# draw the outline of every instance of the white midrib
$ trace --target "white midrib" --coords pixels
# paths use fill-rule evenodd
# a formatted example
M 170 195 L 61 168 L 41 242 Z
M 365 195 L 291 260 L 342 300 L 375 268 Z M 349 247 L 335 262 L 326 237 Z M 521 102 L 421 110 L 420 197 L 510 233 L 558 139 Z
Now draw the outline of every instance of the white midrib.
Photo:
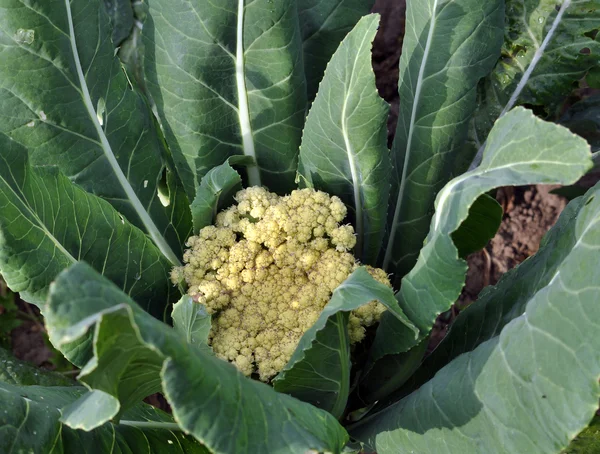
M 159 231 L 157 227 L 141 203 L 118 163 L 102 127 L 98 121 L 97 114 L 93 105 L 79 58 L 75 36 L 70 3 L 70 0 L 65 0 L 69 30 L 70 42 L 85 107 L 96 130 L 102 146 L 103 152 L 130 202 L 135 210 L 151 238 L 162 253 L 173 265 L 178 266 L 181 264 L 178 258 Z
M 564 0 L 558 12 L 550 29 L 544 39 L 541 45 L 537 48 L 533 58 L 508 102 L 498 117 L 498 119 L 505 115 L 516 103 L 521 93 L 524 89 L 537 65 L 542 57 L 546 48 L 554 35 L 558 26 L 559 25 L 566 10 L 571 5 L 571 0 Z M 475 168 L 481 163 L 486 144 L 485 142 L 480 147 L 469 168 L 469 170 L 473 170 Z
M 360 183 L 352 148 L 348 134 L 346 122 L 348 120 L 345 118 L 347 98 L 344 101 L 342 112 L 342 131 L 349 161 L 353 186 L 355 206 L 356 228 L 357 241 L 356 244 L 356 251 L 362 255 L 363 221 L 362 206 L 360 194 Z
M 238 92 L 238 114 L 242 138 L 242 142 L 244 154 L 253 158 L 255 164 L 247 167 L 248 178 L 250 186 L 261 186 L 261 180 L 258 166 L 256 164 L 256 153 L 253 135 L 251 127 L 245 77 L 244 46 L 243 39 L 245 0 L 238 0 L 237 32 L 236 57 L 235 61 L 237 92 Z
M 435 23 L 438 0 L 434 0 L 432 11 L 432 15 L 423 57 L 419 71 L 413 103 L 405 156 L 399 190 L 388 242 L 383 263 L 383 269 L 387 270 L 392 257 L 395 238 L 397 228 L 403 200 L 403 195 L 405 190 L 408 167 L 410 160 L 412 143 L 418 105 L 422 88 L 425 68 L 427 64 L 428 58 L 435 29 Z
M 363 223 L 362 202 L 360 188 L 361 186 L 353 148 L 349 136 L 347 123 L 348 119 L 346 115 L 348 99 L 352 90 L 353 81 L 352 80 L 356 71 L 356 65 L 359 59 L 360 51 L 357 51 L 355 57 L 346 94 L 343 105 L 341 115 L 342 133 L 350 167 L 352 180 L 355 206 L 356 226 L 357 241 L 356 248 L 360 257 L 363 253 L 363 231 L 364 227 Z M 362 49 L 366 40 L 367 35 L 365 35 L 358 49 Z

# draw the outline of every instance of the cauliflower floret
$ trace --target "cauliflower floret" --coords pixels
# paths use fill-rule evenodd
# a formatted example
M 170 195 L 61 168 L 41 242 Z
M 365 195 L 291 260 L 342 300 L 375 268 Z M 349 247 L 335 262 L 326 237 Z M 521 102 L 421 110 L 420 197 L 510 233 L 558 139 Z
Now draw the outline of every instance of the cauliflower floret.
M 206 227 L 188 240 L 184 258 L 185 266 L 173 269 L 172 278 L 175 283 L 184 278 L 194 300 L 205 305 L 213 320 L 209 340 L 216 355 L 231 362 L 245 375 L 258 374 L 261 380 L 268 381 L 282 369 L 291 357 L 301 337 L 316 321 L 336 288 L 359 266 L 350 251 L 357 242 L 351 225 L 340 226 L 348 211 L 340 199 L 312 189 L 297 190 L 283 198 L 260 187 L 251 187 L 238 192 L 235 197 L 237 204 L 218 214 L 215 225 Z M 374 301 L 350 313 L 348 326 L 351 343 L 359 342 L 364 338 L 365 328 L 377 322 L 386 308 Z M 391 287 L 384 270 L 367 267 L 368 272 L 377 280 Z
M 356 242 L 356 238 L 354 234 L 354 230 L 352 226 L 348 225 L 334 229 L 331 233 L 331 239 L 332 243 L 336 246 L 336 250 L 343 252 L 351 249 L 355 246 Z

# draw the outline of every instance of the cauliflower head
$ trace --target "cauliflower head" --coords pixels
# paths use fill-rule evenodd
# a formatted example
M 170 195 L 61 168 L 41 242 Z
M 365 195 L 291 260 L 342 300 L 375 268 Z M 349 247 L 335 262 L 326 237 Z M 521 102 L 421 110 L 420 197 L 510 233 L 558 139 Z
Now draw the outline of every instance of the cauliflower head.
M 237 204 L 218 214 L 215 225 L 206 227 L 187 241 L 183 267 L 174 268 L 172 277 L 175 282 L 184 277 L 194 300 L 204 305 L 214 318 L 209 339 L 216 356 L 231 362 L 246 375 L 257 373 L 262 381 L 267 381 L 281 371 L 290 358 L 303 334 L 314 324 L 334 291 L 359 265 L 350 251 L 356 243 L 353 226 L 341 224 L 348 211 L 340 198 L 312 189 L 301 189 L 281 198 L 261 187 L 250 187 L 236 193 Z M 351 343 L 364 339 L 365 328 L 377 322 L 385 309 L 380 303 L 374 301 L 350 313 L 349 332 Z M 387 274 L 383 270 L 367 267 L 370 274 L 379 281 L 391 287 Z

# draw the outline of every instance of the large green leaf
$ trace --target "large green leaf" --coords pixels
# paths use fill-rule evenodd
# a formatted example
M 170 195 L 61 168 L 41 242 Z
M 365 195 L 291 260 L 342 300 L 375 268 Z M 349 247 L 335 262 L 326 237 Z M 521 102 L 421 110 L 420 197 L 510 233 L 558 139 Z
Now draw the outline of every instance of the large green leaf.
M 191 228 L 189 212 L 178 210 L 182 205 L 175 199 L 183 196 L 182 191 L 171 190 L 167 196 L 169 207 L 161 202 L 158 192 L 165 168 L 162 148 L 150 113 L 143 98 L 130 89 L 112 44 L 110 20 L 102 0 L 81 0 L 25 3 L 19 0 L 5 0 L 0 7 L 0 133 L 6 133 L 28 148 L 33 165 L 56 165 L 67 176 L 90 192 L 107 200 L 131 222 L 146 232 L 172 264 L 178 264 L 183 244 Z
M 505 34 L 502 56 L 489 76 L 483 80 L 478 88 L 478 107 L 470 127 L 469 144 L 472 148 L 481 150 L 483 144 L 496 119 L 517 104 L 542 105 L 553 115 L 556 108 L 573 89 L 575 83 L 583 77 L 589 69 L 598 65 L 598 55 L 600 51 L 600 41 L 594 39 L 593 31 L 600 27 L 600 2 L 596 0 L 563 0 L 559 9 L 555 0 L 507 0 Z
M 242 453 L 271 452 L 306 452 L 311 449 L 317 451 L 340 452 L 347 438 L 346 433 L 331 415 L 286 395 L 277 393 L 267 385 L 246 378 L 230 364 L 192 346 L 173 329 L 148 315 L 114 285 L 83 263 L 78 263 L 60 275 L 53 287 L 45 312 L 47 325 L 55 346 L 62 348 L 92 331 L 94 335 L 94 351 L 88 350 L 88 364 L 82 369 L 79 379 L 96 392 L 105 392 L 121 410 L 136 399 L 157 387 L 161 388 L 172 408 L 174 417 L 184 431 L 189 432 L 213 451 Z M 97 411 L 89 399 L 81 399 L 70 407 L 70 411 L 91 412 Z M 105 421 L 97 416 L 96 426 Z M 232 432 L 237 436 L 227 436 Z
M 349 313 L 374 300 L 378 301 L 387 307 L 388 311 L 412 332 L 413 338 L 417 338 L 418 330 L 406 318 L 400 309 L 391 288 L 375 280 L 364 267 L 360 267 L 349 276 L 335 291 L 316 322 L 302 337 L 290 360 L 281 372 L 274 380 L 274 387 L 277 391 L 291 395 L 328 411 L 337 417 L 341 417 L 346 406 L 350 387 L 350 374 L 351 364 L 348 328 Z
M 481 344 L 473 351 L 460 356 L 438 372 L 436 376 L 408 397 L 367 419 L 355 429 L 354 435 L 382 454 L 396 452 L 400 447 L 408 452 L 465 453 L 559 453 L 588 424 L 596 412 L 600 395 L 600 339 L 597 334 L 600 317 L 600 269 L 597 265 L 600 240 L 600 185 L 596 185 L 578 204 L 579 210 L 570 221 L 573 225 L 563 226 L 566 238 L 557 238 L 554 248 L 560 248 L 558 264 L 548 275 L 539 279 L 535 290 L 527 293 L 525 307 L 521 314 L 507 324 L 497 336 Z M 499 285 L 497 298 L 499 302 L 507 298 Z M 545 275 L 544 263 L 537 272 Z M 518 276 L 519 281 L 532 276 Z
M 581 79 L 589 69 L 597 66 L 600 49 L 600 42 L 594 39 L 593 31 L 600 27 L 600 2 L 596 0 L 573 0 L 563 1 L 564 13 L 561 17 L 555 1 L 545 0 L 508 0 L 507 7 L 505 42 L 503 49 L 504 58 L 499 62 L 489 78 L 497 86 L 502 87 L 502 93 L 511 93 L 531 63 L 535 63 L 535 68 L 531 73 L 523 90 L 519 95 L 519 103 L 552 106 L 561 101 L 573 88 L 573 84 Z M 548 43 L 536 63 L 536 57 L 546 39 Z
M 498 335 L 506 325 L 514 319 L 524 314 L 528 303 L 538 291 L 546 287 L 571 253 L 574 245 L 578 239 L 575 233 L 576 225 L 575 220 L 583 199 L 576 199 L 565 208 L 556 224 L 541 242 L 539 251 L 532 257 L 514 269 L 506 273 L 496 285 L 485 288 L 478 298 L 476 304 L 471 305 L 459 315 L 450 327 L 450 331 L 432 354 L 428 357 L 411 382 L 411 388 L 416 388 L 433 377 L 435 373 L 450 361 L 463 353 L 471 351 L 480 344 Z
M 414 266 L 426 235 L 433 212 L 435 196 L 452 176 L 465 170 L 471 157 L 463 154 L 469 120 L 476 107 L 476 88 L 480 79 L 488 74 L 497 60 L 502 40 L 502 29 L 504 17 L 504 1 L 458 0 L 423 0 L 408 2 L 406 16 L 406 31 L 400 63 L 400 78 L 399 93 L 401 101 L 399 119 L 392 151 L 395 169 L 392 179 L 392 194 L 388 229 L 389 235 L 384 258 L 384 268 L 395 275 L 396 283 Z
M 488 139 L 482 162 L 479 167 L 456 178 L 447 184 L 437 197 L 435 214 L 431 222 L 430 231 L 415 267 L 403 280 L 398 297 L 400 306 L 408 317 L 421 331 L 420 340 L 427 336 L 438 314 L 449 309 L 458 297 L 464 284 L 467 265 L 460 257 L 451 236 L 468 216 L 469 209 L 481 194 L 500 186 L 513 185 L 558 183 L 569 184 L 579 179 L 592 166 L 589 145 L 581 138 L 573 134 L 565 128 L 536 118 L 530 111 L 519 107 L 498 120 Z M 389 333 L 403 332 L 404 328 L 387 316 L 380 325 L 371 352 L 371 365 L 385 356 L 404 353 L 413 347 L 416 343 L 406 343 L 408 336 L 401 336 L 402 342 L 397 341 L 398 335 L 390 336 Z
M 500 82 L 504 92 L 509 92 L 522 77 L 524 69 L 532 63 L 545 38 L 550 35 L 548 43 L 517 100 L 522 103 L 552 107 L 563 101 L 564 97 L 570 93 L 574 86 L 586 73 L 589 69 L 598 66 L 598 55 L 600 51 L 600 41 L 595 40 L 592 32 L 600 27 L 600 0 L 562 0 L 565 10 L 561 20 L 556 21 L 560 12 L 556 1 L 546 0 L 508 0 L 503 53 L 505 57 L 498 64 L 490 76 L 492 80 Z M 550 30 L 554 25 L 556 30 L 551 34 Z
M 45 386 L 17 386 L 0 381 L 0 452 L 6 453 L 17 452 L 48 453 L 58 454 L 87 453 L 164 453 L 209 454 L 208 450 L 192 437 L 181 433 L 169 415 L 145 404 L 141 404 L 126 412 L 120 425 L 108 423 L 90 432 L 70 428 L 59 421 L 62 408 L 75 400 L 86 392 L 85 387 Z
M 17 360 L 0 348 L 0 452 L 70 453 L 79 452 L 110 453 L 114 452 L 187 453 L 207 453 L 207 449 L 191 437 L 181 434 L 171 416 L 145 404 L 139 404 L 126 413 L 121 424 L 107 424 L 90 433 L 72 429 L 60 423 L 62 409 L 87 392 L 85 388 L 57 373 L 42 370 L 22 361 Z
M 77 261 L 84 260 L 112 281 L 156 316 L 162 318 L 166 304 L 174 290 L 169 278 L 171 265 L 147 236 L 127 221 L 107 202 L 86 192 L 63 175 L 54 167 L 33 167 L 29 164 L 28 154 L 22 146 L 0 133 L 0 270 L 9 286 L 26 300 L 39 305 L 44 301 L 50 284 L 61 271 Z
M 327 65 L 339 44 L 362 16 L 366 15 L 374 4 L 374 0 L 297 0 L 297 6 L 303 43 L 304 57 L 304 63 L 307 85 L 308 101 L 314 100 L 320 83 Z
M 295 0 L 221 0 L 217 3 L 198 0 L 151 0 L 143 34 L 146 50 L 145 64 L 148 86 L 157 107 L 168 142 L 189 197 L 193 197 L 200 180 L 212 168 L 223 163 L 230 155 L 241 154 L 255 158 L 257 165 L 248 167 L 248 185 L 263 185 L 276 192 L 287 193 L 293 189 L 301 134 L 306 108 L 306 87 L 302 56 L 302 45 Z
M 389 108 L 377 93 L 371 61 L 371 45 L 376 33 L 379 20 L 378 15 L 369 15 L 360 20 L 352 32 L 346 37 L 328 65 L 320 90 L 308 116 L 303 136 L 300 154 L 299 175 L 305 184 L 338 196 L 343 200 L 353 213 L 353 222 L 357 235 L 355 254 L 363 263 L 375 264 L 384 235 L 390 185 L 391 162 L 386 143 L 387 137 L 386 120 Z

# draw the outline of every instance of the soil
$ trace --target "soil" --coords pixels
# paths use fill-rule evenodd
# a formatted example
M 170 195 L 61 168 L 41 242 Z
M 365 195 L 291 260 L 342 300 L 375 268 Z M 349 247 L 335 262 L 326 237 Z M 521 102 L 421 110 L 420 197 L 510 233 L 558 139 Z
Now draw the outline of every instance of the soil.
M 17 304 L 22 313 L 28 315 L 28 317 L 21 317 L 22 324 L 11 331 L 11 344 L 13 353 L 17 358 L 34 364 L 39 367 L 50 369 L 55 368 L 52 362 L 53 353 L 46 342 L 46 333 L 38 308 L 19 300 Z
M 398 118 L 399 100 L 398 88 L 399 68 L 399 62 L 404 33 L 406 3 L 405 0 L 377 0 L 372 11 L 380 14 L 381 18 L 380 27 L 373 46 L 373 64 L 377 86 L 380 96 L 390 104 L 390 114 L 388 118 L 388 141 L 391 146 Z
M 459 301 L 459 305 L 463 307 L 476 300 L 478 293 L 487 285 L 495 284 L 504 273 L 517 265 L 537 251 L 542 238 L 549 228 L 553 226 L 567 202 L 565 198 L 555 195 L 549 192 L 557 186 L 533 186 L 514 188 L 510 187 L 498 189 L 496 197 L 503 207 L 505 214 L 500 229 L 485 249 L 468 257 L 469 268 L 465 287 Z

